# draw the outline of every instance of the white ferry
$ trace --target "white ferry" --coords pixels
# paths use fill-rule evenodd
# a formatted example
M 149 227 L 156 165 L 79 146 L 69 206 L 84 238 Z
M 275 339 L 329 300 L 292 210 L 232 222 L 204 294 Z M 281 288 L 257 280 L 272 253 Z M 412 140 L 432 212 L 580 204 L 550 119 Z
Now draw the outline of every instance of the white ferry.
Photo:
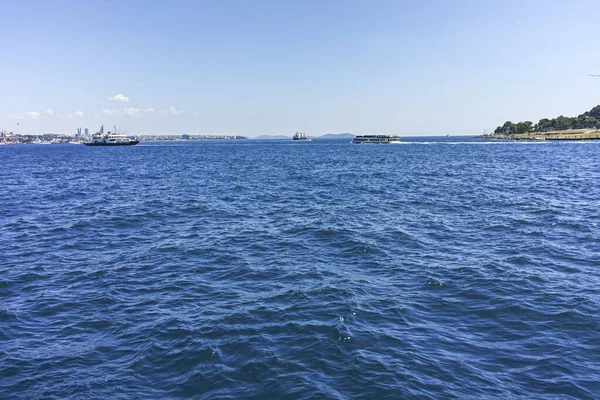
M 108 134 L 104 134 L 104 129 L 101 125 L 100 131 L 96 133 L 92 136 L 91 140 L 83 142 L 84 145 L 89 146 L 126 146 L 137 145 L 139 142 L 139 140 L 132 140 L 126 135 L 116 133 L 116 125 L 115 128 L 115 133 L 108 132 Z
M 400 137 L 396 135 L 361 135 L 355 137 L 351 143 L 358 144 L 389 144 L 400 143 Z

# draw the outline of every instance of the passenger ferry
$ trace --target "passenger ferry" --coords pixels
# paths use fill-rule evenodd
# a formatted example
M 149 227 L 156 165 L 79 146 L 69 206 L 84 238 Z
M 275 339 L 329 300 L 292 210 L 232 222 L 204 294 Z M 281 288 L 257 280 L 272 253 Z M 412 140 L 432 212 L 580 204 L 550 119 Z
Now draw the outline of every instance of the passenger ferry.
M 104 134 L 104 129 L 101 125 L 100 131 L 96 133 L 92 136 L 91 140 L 83 142 L 84 145 L 89 146 L 126 146 L 137 145 L 139 142 L 139 140 L 132 140 L 126 135 L 116 133 L 116 126 L 114 127 L 115 133 L 108 132 L 108 134 Z
M 400 137 L 396 135 L 361 135 L 355 137 L 351 143 L 358 144 L 391 144 L 400 143 Z
M 305 133 L 297 131 L 293 136 L 292 138 L 293 140 L 304 141 L 311 141 L 311 139 L 307 137 Z

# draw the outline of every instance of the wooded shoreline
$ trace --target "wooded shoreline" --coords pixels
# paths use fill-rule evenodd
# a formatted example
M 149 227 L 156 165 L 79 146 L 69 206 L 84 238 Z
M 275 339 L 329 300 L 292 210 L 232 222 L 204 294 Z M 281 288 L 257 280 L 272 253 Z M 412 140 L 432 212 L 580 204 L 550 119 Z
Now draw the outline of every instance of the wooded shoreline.
M 573 129 L 567 130 L 541 132 L 533 132 L 509 134 L 500 134 L 498 133 L 476 136 L 476 138 L 483 139 L 506 140 L 600 140 L 600 131 L 595 129 Z

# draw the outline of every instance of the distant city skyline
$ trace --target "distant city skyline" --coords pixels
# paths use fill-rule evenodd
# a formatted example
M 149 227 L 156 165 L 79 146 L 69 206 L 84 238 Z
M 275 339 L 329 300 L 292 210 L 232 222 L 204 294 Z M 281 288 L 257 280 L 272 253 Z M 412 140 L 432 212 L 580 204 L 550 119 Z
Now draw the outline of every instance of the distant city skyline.
M 385 0 L 370 2 L 349 1 L 292 1 L 146 2 L 131 0 L 124 2 L 4 2 L 0 40 L 0 129 L 24 134 L 57 133 L 75 134 L 80 127 L 95 133 L 101 125 L 131 134 L 207 134 L 256 136 L 265 135 L 291 135 L 299 129 L 312 137 L 330 133 L 422 135 L 475 135 L 506 122 L 579 115 L 600 103 L 600 55 L 596 52 L 598 1 L 444 1 L 408 2 Z

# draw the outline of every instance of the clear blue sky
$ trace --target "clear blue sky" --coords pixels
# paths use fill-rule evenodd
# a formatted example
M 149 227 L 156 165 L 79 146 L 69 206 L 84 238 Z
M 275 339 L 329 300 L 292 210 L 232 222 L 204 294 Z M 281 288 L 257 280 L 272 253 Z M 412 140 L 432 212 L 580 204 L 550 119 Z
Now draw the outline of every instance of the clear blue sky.
M 600 79 L 588 76 L 600 73 L 600 1 L 361 1 L 313 0 L 131 1 L 0 1 L 0 129 L 15 130 L 18 121 L 21 133 L 59 132 L 74 133 L 77 127 L 89 127 L 93 132 L 102 124 L 133 134 L 156 133 L 212 133 L 254 136 L 265 134 L 293 134 L 297 129 L 315 135 L 332 132 L 380 133 L 410 135 L 477 134 L 509 120 L 537 120 L 548 117 L 577 115 L 600 103 Z

